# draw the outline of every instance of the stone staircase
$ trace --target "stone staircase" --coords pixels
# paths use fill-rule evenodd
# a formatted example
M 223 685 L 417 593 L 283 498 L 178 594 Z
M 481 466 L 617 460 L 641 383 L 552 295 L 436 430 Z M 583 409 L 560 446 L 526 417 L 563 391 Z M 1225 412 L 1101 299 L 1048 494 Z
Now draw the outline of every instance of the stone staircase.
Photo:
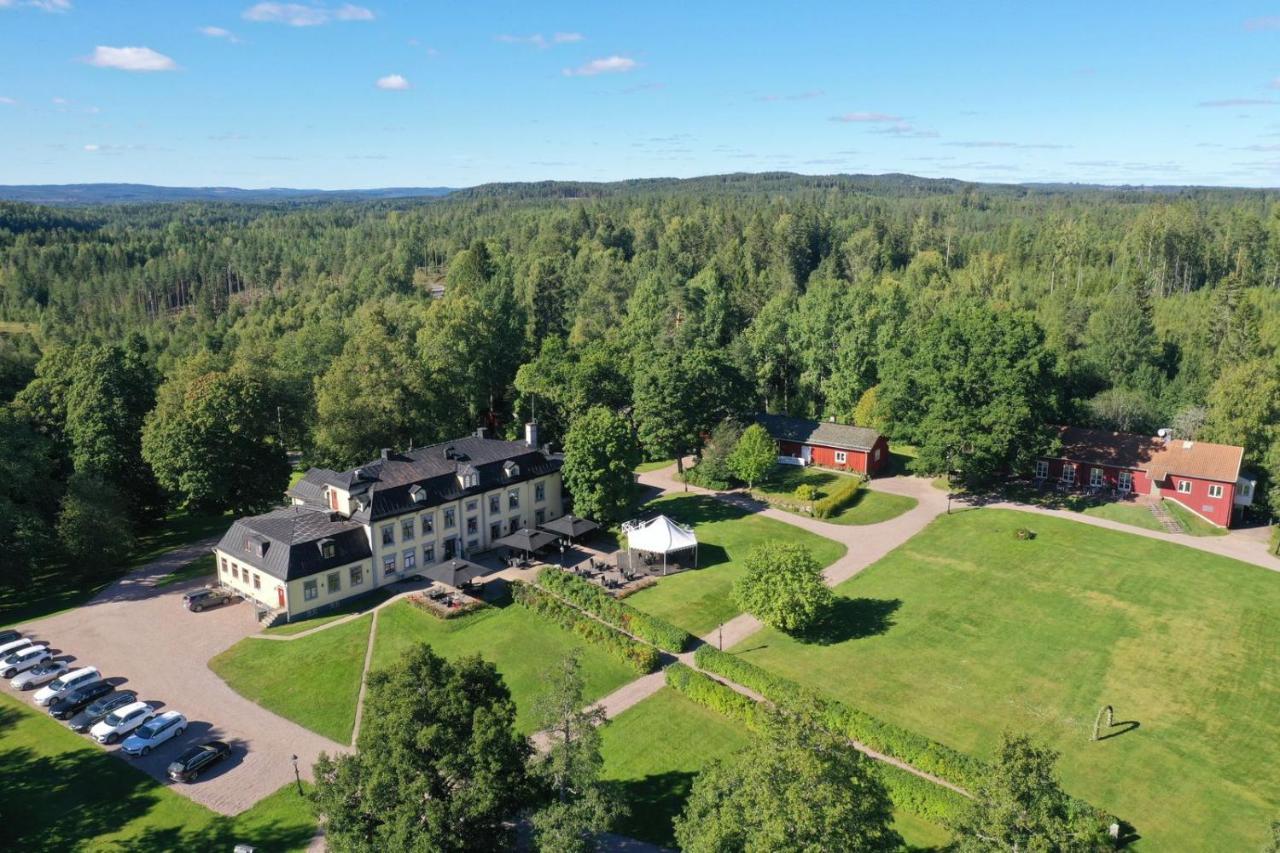
M 1181 534 L 1186 532 L 1181 522 L 1170 514 L 1164 506 L 1163 501 L 1156 500 L 1149 503 L 1148 506 L 1153 516 L 1161 525 L 1166 532 L 1172 534 Z
M 287 621 L 287 612 L 283 609 L 277 609 L 267 614 L 260 619 L 263 629 L 271 628 L 283 624 Z

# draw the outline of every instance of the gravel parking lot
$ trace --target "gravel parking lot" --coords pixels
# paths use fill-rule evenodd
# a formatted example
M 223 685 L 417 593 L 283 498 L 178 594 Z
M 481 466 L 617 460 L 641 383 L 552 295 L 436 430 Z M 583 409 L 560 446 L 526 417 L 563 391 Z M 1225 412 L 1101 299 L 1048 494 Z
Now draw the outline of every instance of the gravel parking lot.
M 239 814 L 295 778 L 291 756 L 296 754 L 304 779 L 321 751 L 340 752 L 347 748 L 272 713 L 235 693 L 206 666 L 210 658 L 258 629 L 252 607 L 244 602 L 200 613 L 187 612 L 182 605 L 182 593 L 203 584 L 198 581 L 155 588 L 154 581 L 208 550 L 204 544 L 177 551 L 121 579 L 87 604 L 70 611 L 19 626 L 24 635 L 45 643 L 78 666 L 94 665 L 117 687 L 130 689 L 159 710 L 180 710 L 189 720 L 186 732 L 142 759 L 119 755 L 184 795 L 220 813 L 230 815 Z M 233 747 L 232 757 L 191 785 L 169 783 L 164 774 L 168 763 L 188 745 L 209 739 L 223 740 Z M 4 682 L 3 689 L 30 702 L 33 690 L 19 695 Z

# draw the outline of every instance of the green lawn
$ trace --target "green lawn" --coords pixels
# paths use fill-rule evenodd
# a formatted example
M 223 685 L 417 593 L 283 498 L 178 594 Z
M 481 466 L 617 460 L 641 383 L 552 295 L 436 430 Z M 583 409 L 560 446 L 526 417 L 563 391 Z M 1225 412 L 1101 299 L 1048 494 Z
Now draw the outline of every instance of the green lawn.
M 440 619 L 404 600 L 386 608 L 379 613 L 372 668 L 382 668 L 394 663 L 407 648 L 418 642 L 427 642 L 439 655 L 451 659 L 475 653 L 495 664 L 511 692 L 517 707 L 516 727 L 522 732 L 530 733 L 537 728 L 532 712 L 534 703 L 544 688 L 546 672 L 573 649 L 580 650 L 588 700 L 596 700 L 636 677 L 634 671 L 600 650 L 590 646 L 573 634 L 519 606 L 487 608 L 449 620 Z
M 859 491 L 852 504 L 837 515 L 824 520 L 830 523 L 846 525 L 863 525 L 879 523 L 896 517 L 914 508 L 918 502 L 913 498 L 864 488 Z
M 122 565 L 113 570 L 108 568 L 100 574 L 87 580 L 60 563 L 44 565 L 36 574 L 28 588 L 20 590 L 7 586 L 0 590 L 0 625 L 12 625 L 53 615 L 79 606 L 92 598 L 123 572 L 136 568 L 175 548 L 206 538 L 224 533 L 231 522 L 230 516 L 199 514 L 178 511 L 157 522 L 139 536 L 135 550 Z
M 1156 519 L 1147 505 L 1134 500 L 1120 501 L 1092 497 L 1076 493 L 1062 494 L 1050 489 L 1035 489 L 1021 485 L 1012 485 L 1005 490 L 1011 500 L 1081 513 L 1094 517 L 1106 519 L 1153 531 L 1164 532 L 1164 528 Z M 1181 522 L 1186 533 L 1195 536 L 1215 536 L 1226 535 L 1227 531 L 1208 522 L 1174 500 L 1163 499 L 1162 503 L 1168 512 Z
M 763 542 L 782 541 L 808 546 L 821 566 L 829 565 L 844 554 L 846 548 L 841 544 L 777 520 L 753 514 L 710 497 L 695 495 L 679 495 L 663 498 L 649 505 L 682 523 L 692 525 L 699 542 L 699 563 L 702 568 L 659 579 L 658 583 L 629 597 L 626 602 L 640 609 L 654 614 L 698 635 L 705 635 L 740 612 L 730 595 L 733 582 L 744 571 L 742 561 L 751 548 Z
M 636 466 L 634 470 L 637 473 L 646 473 L 668 467 L 674 464 L 674 458 L 654 461 L 644 462 Z
M 1085 506 L 1079 511 L 1086 515 L 1109 520 L 1141 528 L 1160 532 L 1164 530 L 1162 526 L 1147 507 L 1133 502 L 1105 502 L 1096 505 Z
M 319 615 L 265 629 L 262 633 L 270 635 L 293 635 L 319 627 L 351 614 L 364 612 L 375 607 L 397 593 L 384 587 L 363 595 L 346 600 L 338 606 Z
M 1224 536 L 1228 531 L 1212 524 L 1175 501 L 1166 499 L 1163 502 L 1168 512 L 1180 521 L 1188 534 L 1195 536 Z
M 805 645 L 768 629 L 744 642 L 739 650 L 755 662 L 829 693 L 876 715 L 981 757 L 990 757 L 1003 730 L 1030 733 L 1061 751 L 1060 769 L 1068 790 L 1133 822 L 1149 849 L 1258 849 L 1280 807 L 1280 613 L 1280 575 L 1167 542 L 1014 511 L 984 509 L 941 517 L 919 535 L 837 590 L 845 600 L 840 628 L 824 645 Z M 1089 740 L 1095 715 L 1103 704 L 1113 704 L 1119 721 L 1136 721 L 1140 726 L 1096 743 Z M 1025 525 L 1037 533 L 1033 541 L 1017 541 L 1012 531 Z
M 820 499 L 850 475 L 810 466 L 805 468 L 789 465 L 778 465 L 751 491 L 779 508 L 798 513 L 798 505 L 794 498 L 794 489 L 803 484 L 814 486 Z M 850 525 L 874 524 L 891 519 L 915 507 L 918 502 L 913 498 L 872 491 L 863 487 L 858 493 L 854 501 L 839 514 L 825 520 L 831 523 Z
M 240 694 L 270 710 L 339 743 L 349 743 L 353 732 L 356 705 L 372 616 L 366 616 L 311 636 L 291 641 L 273 641 L 247 637 L 209 661 L 210 668 Z
M 696 774 L 712 759 L 726 758 L 747 744 L 749 736 L 727 717 L 694 702 L 667 687 L 613 719 L 602 729 L 603 777 L 617 792 L 617 797 L 628 805 L 630 812 L 614 829 L 629 837 L 669 847 L 674 847 L 673 819 L 681 812 Z M 950 838 L 943 829 L 911 815 L 897 815 L 895 826 L 912 848 L 929 848 L 942 845 Z
M 290 784 L 235 818 L 226 818 L 181 796 L 48 717 L 7 696 L 0 696 L 0 785 L 5 792 L 0 847 L 12 850 L 138 850 L 229 851 L 237 842 L 249 842 L 261 850 L 296 851 L 305 850 L 317 826 L 309 808 Z

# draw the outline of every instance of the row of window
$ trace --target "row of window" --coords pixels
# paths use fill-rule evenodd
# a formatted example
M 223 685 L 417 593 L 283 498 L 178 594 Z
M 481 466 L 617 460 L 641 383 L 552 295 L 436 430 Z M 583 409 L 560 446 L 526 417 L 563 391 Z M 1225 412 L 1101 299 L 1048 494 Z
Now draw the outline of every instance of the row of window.
M 328 572 L 325 578 L 326 590 L 330 596 L 341 591 L 342 587 L 342 575 L 341 570 Z M 319 582 L 317 578 L 313 578 L 303 581 L 303 596 L 305 601 L 310 601 L 319 597 Z M 364 565 L 355 565 L 348 568 L 348 575 L 350 587 L 358 587 L 363 585 L 364 579 Z
M 1121 470 L 1118 475 L 1117 487 L 1123 492 L 1132 491 L 1132 472 Z M 1105 472 L 1103 468 L 1094 467 L 1090 469 L 1090 477 L 1089 482 L 1091 486 L 1100 487 L 1105 485 Z M 1060 477 L 1061 482 L 1068 484 L 1074 484 L 1076 476 L 1076 465 L 1067 464 L 1062 467 Z M 1043 459 L 1036 462 L 1036 476 L 1040 479 L 1047 479 L 1049 475 L 1049 463 Z M 1224 486 L 1217 484 L 1210 484 L 1208 488 L 1208 498 L 1222 498 L 1224 493 Z M 1190 494 L 1192 490 L 1192 480 L 1180 480 L 1177 485 L 1177 491 L 1181 494 Z
M 261 578 L 258 572 L 251 572 L 250 567 L 246 566 L 242 567 L 233 561 L 229 562 L 226 557 L 221 557 L 221 573 L 225 576 L 229 576 L 235 580 L 240 580 L 243 572 L 243 579 L 246 584 L 251 582 L 254 589 L 257 590 L 261 589 Z
M 414 541 L 419 523 L 413 516 L 400 520 L 400 542 Z M 389 523 L 382 526 L 380 530 L 381 543 L 383 547 L 395 546 L 395 523 Z M 420 517 L 421 534 L 425 537 L 435 534 L 435 513 L 426 513 Z M 457 528 L 456 507 L 447 507 L 442 512 L 442 526 L 446 531 Z M 518 510 L 520 506 L 519 488 L 513 488 L 507 492 L 507 506 L 509 510 Z M 501 512 L 501 495 L 493 494 L 488 497 L 488 508 L 491 515 Z M 534 499 L 536 503 L 545 502 L 546 496 L 545 482 L 537 482 L 534 488 Z M 478 533 L 478 517 L 467 517 L 466 522 L 466 535 L 474 535 Z M 466 501 L 465 508 L 468 514 L 477 512 L 479 508 L 479 498 Z M 539 515 L 545 515 L 545 511 L 539 510 Z

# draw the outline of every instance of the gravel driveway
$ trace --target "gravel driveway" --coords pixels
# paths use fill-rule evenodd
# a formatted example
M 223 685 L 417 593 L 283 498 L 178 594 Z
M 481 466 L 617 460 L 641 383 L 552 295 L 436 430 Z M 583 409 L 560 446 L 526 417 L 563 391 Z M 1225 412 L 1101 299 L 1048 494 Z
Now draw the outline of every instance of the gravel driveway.
M 119 580 L 86 605 L 20 626 L 23 633 L 45 642 L 80 665 L 96 665 L 107 679 L 138 693 L 140 698 L 164 709 L 182 711 L 190 721 L 184 735 L 138 760 L 119 755 L 184 795 L 222 814 L 236 815 L 295 779 L 291 755 L 296 754 L 304 779 L 321 751 L 342 752 L 348 749 L 256 705 L 233 691 L 207 667 L 207 660 L 258 629 L 251 604 L 241 603 L 199 613 L 185 611 L 181 594 L 202 584 L 202 580 L 155 588 L 154 581 L 207 552 L 212 543 L 200 543 L 169 554 Z M 168 763 L 189 744 L 212 738 L 232 744 L 233 755 L 215 770 L 189 785 L 171 784 L 163 776 Z M 15 694 L 4 681 L 2 689 L 30 701 L 32 693 Z

